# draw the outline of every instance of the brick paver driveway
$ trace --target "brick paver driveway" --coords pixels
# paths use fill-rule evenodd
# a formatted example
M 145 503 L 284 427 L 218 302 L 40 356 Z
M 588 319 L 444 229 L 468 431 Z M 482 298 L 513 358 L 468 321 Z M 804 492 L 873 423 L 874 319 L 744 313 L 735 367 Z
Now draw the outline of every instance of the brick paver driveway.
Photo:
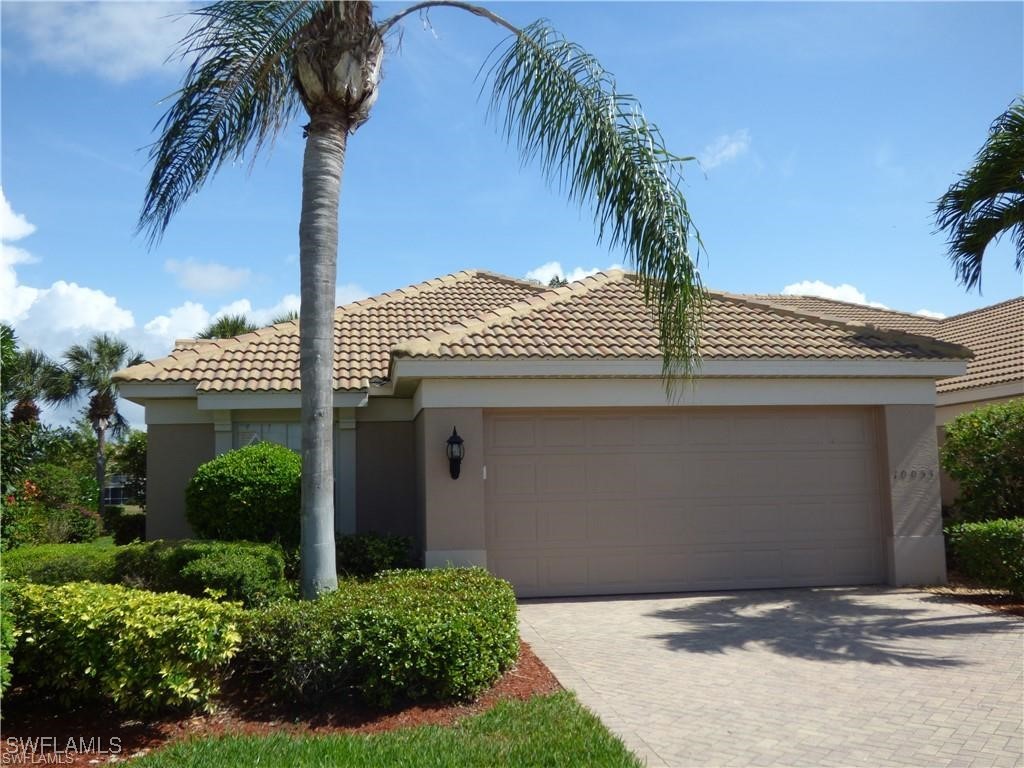
M 523 601 L 520 607 L 521 633 L 558 678 L 650 765 L 721 766 L 1020 766 L 1022 759 L 1024 621 L 917 591 L 874 588 L 780 590 L 618 598 Z

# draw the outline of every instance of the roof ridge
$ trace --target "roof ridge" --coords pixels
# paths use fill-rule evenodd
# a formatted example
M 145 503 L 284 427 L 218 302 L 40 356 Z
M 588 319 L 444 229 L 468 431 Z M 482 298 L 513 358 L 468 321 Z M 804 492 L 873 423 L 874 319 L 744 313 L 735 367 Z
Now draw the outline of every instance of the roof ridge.
M 472 317 L 452 324 L 437 332 L 417 336 L 403 341 L 393 347 L 391 353 L 392 359 L 399 355 L 427 355 L 435 353 L 443 344 L 452 342 L 488 327 L 501 324 L 514 318 L 523 316 L 573 297 L 579 296 L 625 277 L 626 273 L 621 270 L 601 271 L 564 286 L 549 288 L 531 298 L 517 301 L 499 308 L 487 310 Z
M 728 301 L 764 309 L 780 314 L 823 324 L 841 327 L 853 330 L 869 331 L 884 341 L 910 344 L 924 351 L 937 353 L 952 358 L 965 359 L 973 357 L 973 353 L 966 346 L 925 335 L 912 333 L 905 330 L 882 328 L 870 323 L 854 322 L 840 318 L 799 311 L 788 307 L 782 307 L 768 302 L 750 298 L 751 295 L 733 294 L 727 292 L 709 290 L 707 294 L 721 297 Z
M 998 302 L 994 304 L 949 316 L 939 321 L 942 324 L 969 316 L 970 315 L 989 311 L 1020 301 L 1024 301 L 1024 296 L 1018 296 Z
M 859 309 L 864 309 L 929 321 L 939 324 L 949 318 L 936 318 L 908 311 L 891 309 L 887 307 L 878 307 L 860 303 L 841 300 L 810 294 L 731 294 L 731 295 L 752 297 L 760 300 L 764 300 L 770 303 L 770 299 L 777 297 L 810 298 Z

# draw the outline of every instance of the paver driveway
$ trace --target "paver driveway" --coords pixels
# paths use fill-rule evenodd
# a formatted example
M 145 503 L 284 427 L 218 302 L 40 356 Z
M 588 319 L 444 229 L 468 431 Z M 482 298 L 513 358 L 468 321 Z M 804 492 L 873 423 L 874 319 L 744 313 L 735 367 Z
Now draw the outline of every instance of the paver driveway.
M 690 766 L 786 765 L 791 766 L 1022 766 L 1024 621 L 918 591 L 874 588 L 831 588 L 521 602 L 521 634 L 565 686 L 570 688 L 649 765 Z

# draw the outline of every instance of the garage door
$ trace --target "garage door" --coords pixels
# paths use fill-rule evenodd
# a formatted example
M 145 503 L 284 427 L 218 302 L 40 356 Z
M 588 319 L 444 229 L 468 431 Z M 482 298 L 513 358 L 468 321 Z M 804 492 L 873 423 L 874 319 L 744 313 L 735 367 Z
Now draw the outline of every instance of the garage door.
M 880 527 L 880 498 L 873 416 L 869 409 L 694 409 L 679 408 L 599 411 L 492 411 L 485 414 L 487 556 L 490 569 L 513 583 L 521 597 L 638 592 L 879 583 L 883 576 Z

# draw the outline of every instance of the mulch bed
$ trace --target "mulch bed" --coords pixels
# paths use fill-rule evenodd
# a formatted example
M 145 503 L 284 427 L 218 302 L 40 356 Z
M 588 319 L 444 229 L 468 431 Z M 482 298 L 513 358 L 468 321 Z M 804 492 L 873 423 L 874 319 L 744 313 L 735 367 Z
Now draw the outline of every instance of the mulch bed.
M 985 607 L 991 610 L 1024 617 L 1024 600 L 1014 596 L 1007 591 L 985 587 L 974 581 L 953 571 L 948 574 L 948 582 L 945 586 L 928 587 L 927 590 L 935 594 L 951 597 L 964 602 Z
M 53 706 L 19 697 L 15 690 L 3 701 L 3 762 L 12 766 L 20 763 L 9 751 L 12 739 L 52 738 L 42 746 L 52 756 L 54 749 L 63 750 L 69 739 L 92 741 L 101 750 L 78 753 L 66 752 L 60 764 L 85 766 L 112 763 L 152 751 L 173 741 L 191 737 L 212 737 L 229 734 L 238 735 L 359 733 L 368 734 L 421 725 L 451 725 L 466 717 L 484 712 L 500 701 L 511 699 L 522 700 L 559 691 L 561 687 L 553 675 L 525 643 L 521 642 L 518 662 L 494 686 L 475 701 L 466 703 L 412 705 L 385 711 L 372 709 L 346 698 L 313 707 L 300 708 L 279 706 L 269 701 L 246 698 L 244 692 L 229 688 L 223 692 L 214 713 L 161 718 L 145 722 L 125 719 L 116 714 L 93 711 L 55 712 Z M 120 754 L 113 754 L 109 748 L 114 737 L 120 740 Z M 25 754 L 20 764 L 31 765 L 31 755 Z M 36 765 L 44 756 L 36 752 Z

